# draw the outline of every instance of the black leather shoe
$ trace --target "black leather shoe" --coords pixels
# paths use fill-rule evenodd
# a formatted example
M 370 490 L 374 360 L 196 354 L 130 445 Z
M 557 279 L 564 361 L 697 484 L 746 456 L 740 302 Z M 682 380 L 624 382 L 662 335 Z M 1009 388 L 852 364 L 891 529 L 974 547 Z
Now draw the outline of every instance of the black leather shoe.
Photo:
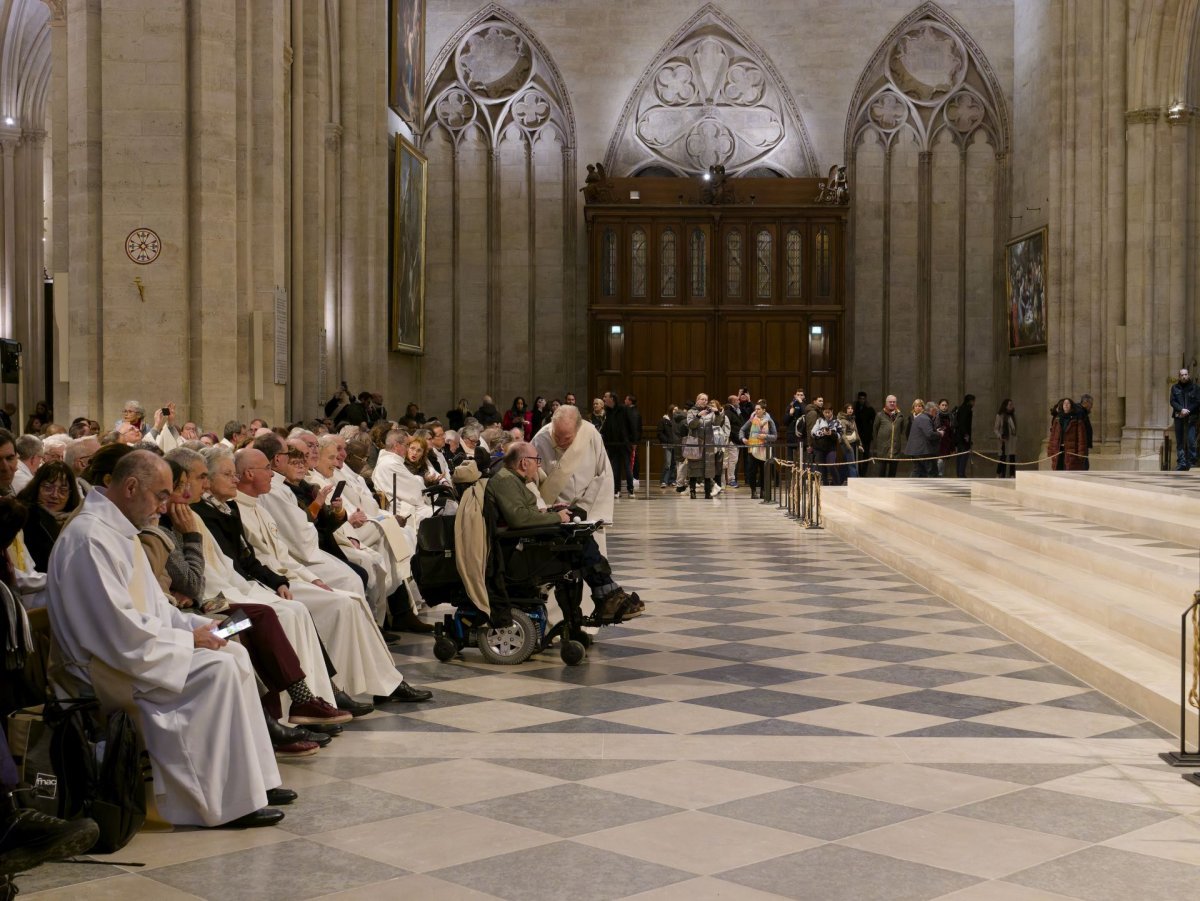
M 349 712 L 355 717 L 363 716 L 374 711 L 374 707 L 370 704 L 357 701 L 341 689 L 335 689 L 334 693 L 336 706 L 341 710 Z
M 326 747 L 333 739 L 330 735 L 312 732 L 306 728 L 290 726 L 279 722 L 271 717 L 267 717 L 267 727 L 269 736 L 273 745 L 280 746 L 293 744 L 297 742 L 314 742 L 320 747 Z
M 332 737 L 336 737 L 342 734 L 344 728 L 339 724 L 306 724 L 303 728 L 310 732 Z
M 89 850 L 97 841 L 99 830 L 95 822 L 89 818 L 67 821 L 29 809 L 17 809 L 7 796 L 0 805 L 4 808 L 0 820 L 0 888 L 6 877 L 31 869 L 45 862 L 64 859 Z
M 292 803 L 298 798 L 298 794 L 293 790 L 281 787 L 268 789 L 266 793 L 268 807 L 275 807 L 284 806 Z
M 236 819 L 212 828 L 226 829 L 245 828 L 255 828 L 277 825 L 284 817 L 284 812 L 270 807 L 265 807 Z
M 431 700 L 433 696 L 430 691 L 415 688 L 405 681 L 400 684 L 389 696 L 375 696 L 374 701 L 377 705 L 390 702 L 421 702 Z

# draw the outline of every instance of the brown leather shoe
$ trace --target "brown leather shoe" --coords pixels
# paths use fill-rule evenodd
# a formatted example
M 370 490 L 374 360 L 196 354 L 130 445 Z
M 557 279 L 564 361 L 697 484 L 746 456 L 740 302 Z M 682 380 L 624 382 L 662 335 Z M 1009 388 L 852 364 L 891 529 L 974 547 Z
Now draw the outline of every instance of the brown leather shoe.
M 319 746 L 314 742 L 306 741 L 298 741 L 284 745 L 274 745 L 273 749 L 277 759 L 293 759 L 313 756 L 317 754 L 319 750 Z
M 314 697 L 300 704 L 293 704 L 289 710 L 288 721 L 296 725 L 307 725 L 318 724 L 323 725 L 344 723 L 350 721 L 353 717 L 350 712 L 340 710 L 318 697 Z

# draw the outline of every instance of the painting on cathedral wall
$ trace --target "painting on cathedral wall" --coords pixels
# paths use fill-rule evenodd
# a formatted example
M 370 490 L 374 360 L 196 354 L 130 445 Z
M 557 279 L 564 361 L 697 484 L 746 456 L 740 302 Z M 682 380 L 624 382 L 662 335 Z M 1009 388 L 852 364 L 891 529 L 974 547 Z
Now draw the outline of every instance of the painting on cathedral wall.
M 420 125 L 419 118 L 423 103 L 424 62 L 425 0 L 389 0 L 389 105 L 402 119 L 415 129 Z
M 393 200 L 393 222 L 391 350 L 422 354 L 424 347 L 424 315 L 427 184 L 426 158 L 411 144 L 396 134 Z
M 1006 295 L 1010 354 L 1045 351 L 1047 342 L 1046 284 L 1047 280 L 1047 229 L 1043 228 L 1010 240 L 1006 246 Z

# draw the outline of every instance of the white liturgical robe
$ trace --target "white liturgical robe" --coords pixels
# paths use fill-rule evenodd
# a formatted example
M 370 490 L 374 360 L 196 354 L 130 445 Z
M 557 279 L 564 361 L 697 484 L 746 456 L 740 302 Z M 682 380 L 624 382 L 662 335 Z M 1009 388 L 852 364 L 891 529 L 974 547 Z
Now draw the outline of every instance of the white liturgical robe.
M 194 647 L 192 630 L 212 621 L 174 608 L 154 578 L 138 538 L 138 529 L 96 488 L 58 538 L 49 563 L 47 603 L 54 636 L 68 677 L 80 688 L 92 687 L 94 675 L 107 669 L 127 683 L 140 716 L 139 727 L 151 759 L 157 803 L 163 816 L 173 824 L 213 826 L 233 820 L 266 806 L 266 790 L 281 784 L 249 657 L 241 646 L 231 642 L 218 651 Z
M 365 600 L 360 580 L 358 593 L 322 589 L 313 583 L 320 577 L 296 561 L 279 533 L 275 521 L 256 499 L 239 492 L 237 502 L 245 537 L 262 564 L 286 577 L 293 597 L 308 608 L 333 662 L 342 688 L 353 695 L 388 695 L 401 684 L 402 679 Z
M 541 486 L 541 495 L 548 504 L 560 503 L 579 506 L 588 511 L 590 519 L 612 523 L 614 510 L 613 497 L 614 485 L 613 476 L 601 436 L 594 426 L 581 420 L 575 439 L 567 449 L 555 447 L 551 424 L 547 423 L 535 436 L 532 442 L 542 460 L 541 466 L 547 477 Z M 603 531 L 597 531 L 595 538 L 602 553 L 607 552 Z
M 259 506 L 267 512 L 275 522 L 278 532 L 295 558 L 321 580 L 333 588 L 360 595 L 365 590 L 360 576 L 342 561 L 319 548 L 319 538 L 316 528 L 309 520 L 306 511 L 302 508 L 281 474 L 273 473 L 271 490 L 257 499 Z
M 333 705 L 335 699 L 316 628 L 309 610 L 300 601 L 284 599 L 264 586 L 246 579 L 237 572 L 231 560 L 225 555 L 212 537 L 204 521 L 197 516 L 195 520 L 195 529 L 201 535 L 204 553 L 206 599 L 220 597 L 232 603 L 264 604 L 272 608 L 305 673 L 307 683 L 312 693 Z M 291 700 L 285 693 L 282 698 L 285 716 Z

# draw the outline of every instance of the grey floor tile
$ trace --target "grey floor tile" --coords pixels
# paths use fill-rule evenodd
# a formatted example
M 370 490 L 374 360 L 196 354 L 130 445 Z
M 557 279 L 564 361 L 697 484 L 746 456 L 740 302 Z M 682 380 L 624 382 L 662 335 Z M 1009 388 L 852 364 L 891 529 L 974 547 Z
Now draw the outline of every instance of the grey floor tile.
M 1086 687 L 1086 683 L 1071 676 L 1061 669 L 1051 665 L 1038 667 L 1006 673 L 1005 678 L 1015 678 L 1030 681 L 1039 681 L 1054 684 L 1082 687 Z
M 23 895 L 41 891 L 72 886 L 120 875 L 125 872 L 116 866 L 94 863 L 49 863 L 19 874 L 14 879 L 14 883 Z
M 662 702 L 656 699 L 646 698 L 626 692 L 611 691 L 592 685 L 587 691 L 553 691 L 548 693 L 512 698 L 510 702 L 584 716 L 654 705 Z
M 691 700 L 686 703 L 769 717 L 780 717 L 831 706 L 836 706 L 839 702 L 826 699 L 766 689 L 751 689 Z
M 1132 711 L 1097 691 L 1090 691 L 1054 700 L 1043 702 L 1043 706 L 1054 707 L 1126 717 L 1139 722 L 1142 718 Z
M 678 812 L 678 808 L 574 783 L 565 783 L 545 788 L 466 805 L 461 808 L 467 812 L 562 837 L 570 837 Z
M 853 609 L 833 609 L 828 611 L 800 614 L 798 618 L 857 624 L 866 624 L 890 618 L 889 614 L 882 614 L 875 612 L 858 611 Z M 859 636 L 846 636 L 856 638 Z
M 343 727 L 347 734 L 359 732 L 389 732 L 400 731 L 423 732 L 465 732 L 470 731 L 456 727 L 397 714 L 390 714 L 386 716 L 362 718 L 346 723 Z
M 959 719 L 968 719 L 1022 706 L 1018 703 L 990 698 L 926 689 L 920 691 L 907 693 L 864 702 L 870 705 Z
M 627 897 L 693 878 L 694 874 L 599 849 L 564 841 L 434 871 L 432 876 L 511 901 L 577 901 L 603 901 Z
M 777 719 L 763 719 L 704 731 L 696 734 L 703 735 L 750 735 L 773 736 L 853 736 L 862 734 L 846 731 Z
M 506 733 L 587 733 L 666 734 L 659 730 L 619 723 L 588 717 L 576 717 L 545 723 L 508 729 L 498 731 Z
M 144 874 L 149 878 L 213 901 L 226 901 L 235 895 L 260 901 L 298 901 L 402 876 L 407 871 L 313 842 L 296 840 L 159 868 Z
M 1006 881 L 1090 901 L 1180 901 L 1196 897 L 1200 884 L 1200 867 L 1111 848 L 1099 846 L 1089 848 L 1006 877 Z
M 887 662 L 902 663 L 937 657 L 946 655 L 946 651 L 917 648 L 905 646 L 880 643 L 868 643 L 854 646 L 832 649 L 826 652 L 835 655 Z
M 705 809 L 706 812 L 827 840 L 834 840 L 924 815 L 926 811 L 806 786 L 791 788 L 730 802 Z
M 401 769 L 441 762 L 448 758 L 399 757 L 395 756 L 381 757 L 338 757 L 320 755 L 306 759 L 296 765 L 302 770 L 316 772 L 346 780 L 370 776 Z M 287 767 L 281 767 L 281 775 L 286 786 L 288 772 Z
M 798 783 L 807 783 L 874 766 L 874 764 L 852 764 L 827 762 L 777 761 L 713 761 L 702 762 L 735 770 Z
M 961 807 L 954 810 L 956 814 L 1091 842 L 1101 842 L 1170 818 L 1175 814 L 1148 808 L 1062 793 L 1034 787 Z
M 1096 768 L 1094 763 L 1074 764 L 1042 764 L 1024 763 L 1002 764 L 966 764 L 924 763 L 928 767 L 1032 786 Z M 1155 769 L 1167 770 L 1166 766 Z
M 536 773 L 568 781 L 581 781 L 601 776 L 643 768 L 661 762 L 652 760 L 591 759 L 545 759 L 523 758 L 489 758 L 489 762 L 524 771 Z
M 915 631 L 865 625 L 850 625 L 827 629 L 815 630 L 813 634 L 864 642 L 884 642 L 892 639 L 909 638 L 921 634 Z M 879 615 L 878 619 L 885 619 L 891 617 Z
M 643 671 L 622 666 L 598 664 L 586 661 L 578 666 L 547 667 L 521 672 L 526 676 L 579 685 L 605 685 L 633 679 L 645 678 L 647 674 Z
M 785 634 L 779 630 L 763 629 L 745 626 L 731 625 L 713 625 L 699 628 L 680 630 L 679 634 L 702 638 L 709 638 L 727 641 L 744 641 L 755 638 L 762 638 Z
M 979 882 L 975 877 L 831 844 L 788 855 L 719 874 L 718 878 L 763 891 L 806 901 L 927 901 Z
M 689 651 L 692 655 L 745 662 L 754 662 L 795 655 L 796 651 L 765 646 L 734 642 L 705 646 Z
M 298 801 L 287 807 L 282 827 L 287 831 L 299 835 L 309 835 L 408 815 L 432 809 L 431 805 L 394 794 L 351 783 L 334 783 L 303 789 Z
M 815 678 L 816 674 L 807 673 L 775 667 L 746 663 L 700 670 L 688 673 L 688 677 L 728 684 L 743 685 L 749 687 L 762 687 L 800 680 L 806 677 Z
M 901 684 L 918 688 L 933 688 L 979 678 L 977 674 L 909 665 L 898 664 L 845 673 L 845 676 L 893 684 Z
M 1014 643 L 990 647 L 970 652 L 976 655 L 1028 661 L 1044 661 L 1042 657 Z
M 1033 738 L 1062 737 L 1064 736 L 1038 731 L 1025 730 L 966 720 L 950 722 L 897 734 L 893 737 L 950 737 L 973 738 Z
M 771 618 L 767 615 L 747 612 L 734 609 L 715 609 L 705 608 L 700 610 L 674 614 L 674 618 L 695 621 L 699 623 L 710 623 L 740 625 L 758 620 Z
M 1163 739 L 1170 742 L 1177 742 L 1177 737 L 1153 723 L 1146 721 L 1124 728 L 1094 736 L 1099 739 Z

